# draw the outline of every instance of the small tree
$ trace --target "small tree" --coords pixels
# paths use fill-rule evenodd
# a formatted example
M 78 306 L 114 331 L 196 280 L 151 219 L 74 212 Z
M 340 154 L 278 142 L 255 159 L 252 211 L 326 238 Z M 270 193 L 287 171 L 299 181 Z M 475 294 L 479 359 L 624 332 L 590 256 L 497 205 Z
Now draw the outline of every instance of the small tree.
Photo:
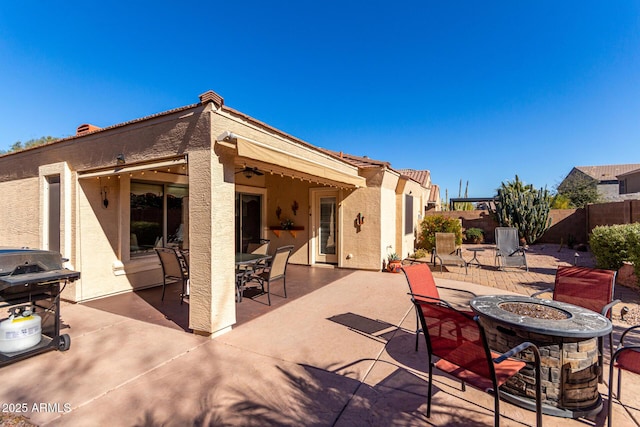
M 514 227 L 518 229 L 520 237 L 525 239 L 528 244 L 532 244 L 541 237 L 551 224 L 549 213 L 551 206 L 552 198 L 546 188 L 537 190 L 531 185 L 524 185 L 516 174 L 515 181 L 503 183 L 497 191 L 497 196 L 495 202 L 495 210 L 491 210 L 496 216 L 497 222 L 502 226 Z
M 575 173 L 568 176 L 562 183 L 557 186 L 557 194 L 570 200 L 570 206 L 574 208 L 583 208 L 590 203 L 597 203 L 600 197 L 597 188 L 597 182 L 592 178 L 584 174 Z
M 455 234 L 456 238 L 456 245 L 462 245 L 462 227 L 459 219 L 447 218 L 442 215 L 437 215 L 435 216 L 428 216 L 423 219 L 420 225 L 420 233 L 418 241 L 418 248 L 426 249 L 427 251 L 431 252 L 435 246 L 435 232 L 451 232 Z
M 59 138 L 54 137 L 50 136 L 46 136 L 36 139 L 32 139 L 28 141 L 23 144 L 21 141 L 17 141 L 10 146 L 9 150 L 0 150 L 0 154 L 4 154 L 14 152 L 21 151 L 21 150 L 41 145 L 58 140 Z

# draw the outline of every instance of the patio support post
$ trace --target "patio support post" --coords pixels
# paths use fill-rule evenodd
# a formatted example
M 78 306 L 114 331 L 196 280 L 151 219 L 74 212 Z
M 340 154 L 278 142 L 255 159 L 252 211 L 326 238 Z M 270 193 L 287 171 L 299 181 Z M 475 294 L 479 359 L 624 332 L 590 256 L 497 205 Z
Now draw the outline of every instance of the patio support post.
M 190 307 L 189 326 L 198 334 L 215 336 L 228 331 L 236 321 L 235 312 L 234 237 L 234 220 L 235 198 L 233 176 L 233 156 L 223 154 L 219 156 L 212 150 L 200 150 L 189 153 L 189 188 L 190 281 Z

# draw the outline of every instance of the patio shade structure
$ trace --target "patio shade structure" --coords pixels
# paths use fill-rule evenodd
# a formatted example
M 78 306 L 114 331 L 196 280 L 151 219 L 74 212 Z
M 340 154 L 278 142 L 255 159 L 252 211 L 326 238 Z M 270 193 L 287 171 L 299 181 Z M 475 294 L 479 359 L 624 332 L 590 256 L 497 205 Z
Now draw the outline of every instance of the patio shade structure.
M 268 172 L 276 174 L 290 174 L 293 170 L 302 178 L 312 181 L 336 183 L 355 188 L 366 187 L 366 180 L 358 175 L 357 168 L 353 167 L 346 170 L 342 170 L 330 164 L 335 160 L 328 155 L 323 156 L 318 153 L 312 153 L 310 149 L 305 155 L 289 152 L 277 147 L 272 146 L 229 132 L 225 132 L 216 139 L 218 143 L 237 150 L 237 156 L 263 163 L 262 168 Z

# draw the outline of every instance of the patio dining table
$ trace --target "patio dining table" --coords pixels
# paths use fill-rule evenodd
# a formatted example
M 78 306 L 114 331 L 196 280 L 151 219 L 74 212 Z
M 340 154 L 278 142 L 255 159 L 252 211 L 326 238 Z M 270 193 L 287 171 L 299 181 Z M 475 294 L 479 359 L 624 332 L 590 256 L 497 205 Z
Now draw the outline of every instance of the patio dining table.
M 272 255 L 235 252 L 236 278 L 236 302 L 242 302 L 242 295 L 247 281 L 249 277 L 255 270 L 256 265 L 262 261 L 270 260 Z

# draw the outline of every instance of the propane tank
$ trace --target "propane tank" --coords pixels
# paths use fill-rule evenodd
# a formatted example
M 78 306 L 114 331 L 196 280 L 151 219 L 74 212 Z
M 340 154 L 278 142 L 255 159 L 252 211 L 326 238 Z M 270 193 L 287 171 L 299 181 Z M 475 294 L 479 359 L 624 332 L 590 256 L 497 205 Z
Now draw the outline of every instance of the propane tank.
M 41 317 L 33 311 L 31 306 L 21 306 L 17 307 L 13 307 L 9 309 L 9 316 L 7 319 L 0 321 L 0 352 L 9 353 L 25 350 L 38 344 L 41 340 L 42 335 L 41 322 Z

